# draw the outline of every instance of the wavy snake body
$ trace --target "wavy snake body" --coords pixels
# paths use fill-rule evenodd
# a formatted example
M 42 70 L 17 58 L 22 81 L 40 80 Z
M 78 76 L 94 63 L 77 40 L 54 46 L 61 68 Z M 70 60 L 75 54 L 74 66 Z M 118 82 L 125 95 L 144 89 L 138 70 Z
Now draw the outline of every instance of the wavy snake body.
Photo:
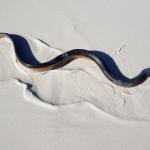
M 6 37 L 10 39 L 13 44 L 17 61 L 20 64 L 29 69 L 33 71 L 40 72 L 56 69 L 60 68 L 76 59 L 81 58 L 87 58 L 93 61 L 97 64 L 108 80 L 109 80 L 115 84 L 120 86 L 127 87 L 133 87 L 138 85 L 142 83 L 149 77 L 150 77 L 150 71 L 147 69 L 142 70 L 137 76 L 131 79 L 129 79 L 125 81 L 118 79 L 107 69 L 106 62 L 98 57 L 92 51 L 80 49 L 74 49 L 66 52 L 62 54 L 47 62 L 41 63 L 35 65 L 27 63 L 21 59 L 20 55 L 18 53 L 19 49 L 17 47 L 17 43 L 13 40 L 9 34 L 0 34 L 0 38 Z

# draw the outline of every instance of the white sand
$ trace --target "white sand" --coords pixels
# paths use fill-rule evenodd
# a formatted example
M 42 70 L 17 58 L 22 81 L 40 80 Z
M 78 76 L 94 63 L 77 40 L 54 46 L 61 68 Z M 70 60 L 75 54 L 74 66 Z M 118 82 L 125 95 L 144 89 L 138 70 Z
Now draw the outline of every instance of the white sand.
M 149 100 L 150 94 L 150 79 L 138 87 L 132 88 L 125 88 L 119 87 L 109 82 L 97 66 L 93 62 L 83 59 L 79 59 L 60 69 L 41 73 L 28 72 L 16 64 L 13 46 L 8 38 L 0 39 L 0 137 L 0 149 L 5 150 L 33 149 L 40 150 L 74 150 L 78 149 L 95 150 L 126 150 L 130 149 L 135 150 L 146 150 L 150 148 L 150 104 Z M 42 62 L 46 61 L 70 49 L 79 48 L 98 50 L 102 51 L 110 55 L 116 62 L 123 73 L 128 76 L 132 77 L 139 73 L 143 68 L 149 67 L 150 61 L 149 57 L 150 53 L 150 34 L 149 1 L 133 1 L 126 0 L 106 1 L 102 0 L 86 1 L 81 0 L 73 1 L 66 0 L 62 1 L 55 0 L 45 1 L 39 0 L 38 2 L 33 0 L 21 1 L 16 1 L 0 0 L 0 31 L 22 35 L 28 42 L 35 57 Z M 41 39 L 49 44 L 48 46 L 37 39 Z

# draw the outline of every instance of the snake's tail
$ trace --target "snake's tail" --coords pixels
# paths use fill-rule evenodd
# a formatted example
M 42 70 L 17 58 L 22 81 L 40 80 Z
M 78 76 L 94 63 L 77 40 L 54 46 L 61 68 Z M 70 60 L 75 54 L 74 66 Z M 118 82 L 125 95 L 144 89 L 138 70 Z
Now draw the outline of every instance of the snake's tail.
M 0 33 L 0 39 L 3 38 L 7 37 L 6 36 L 6 34 L 4 34 Z

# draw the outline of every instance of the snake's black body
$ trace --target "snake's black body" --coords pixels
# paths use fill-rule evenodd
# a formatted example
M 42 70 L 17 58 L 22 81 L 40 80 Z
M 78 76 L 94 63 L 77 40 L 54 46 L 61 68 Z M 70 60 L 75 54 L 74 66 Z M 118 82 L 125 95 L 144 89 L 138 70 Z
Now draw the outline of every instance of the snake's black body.
M 150 75 L 150 71 L 149 71 L 146 69 L 142 70 L 137 76 L 131 79 L 126 80 L 126 81 L 119 79 L 116 78 L 113 73 L 109 71 L 108 67 L 106 64 L 105 60 L 100 59 L 98 56 L 91 51 L 87 50 L 79 49 L 74 49 L 64 53 L 49 61 L 44 63 L 40 63 L 35 65 L 27 63 L 24 61 L 22 59 L 19 54 L 19 50 L 17 46 L 17 43 L 13 40 L 9 34 L 0 34 L 0 37 L 4 37 L 2 36 L 9 38 L 12 42 L 14 47 L 16 58 L 18 63 L 31 70 L 33 70 L 39 72 L 51 70 L 60 68 L 74 60 L 80 58 L 87 58 L 95 62 L 96 63 L 107 78 L 109 80 L 115 84 L 120 86 L 127 87 L 133 87 L 138 85 L 144 82 Z

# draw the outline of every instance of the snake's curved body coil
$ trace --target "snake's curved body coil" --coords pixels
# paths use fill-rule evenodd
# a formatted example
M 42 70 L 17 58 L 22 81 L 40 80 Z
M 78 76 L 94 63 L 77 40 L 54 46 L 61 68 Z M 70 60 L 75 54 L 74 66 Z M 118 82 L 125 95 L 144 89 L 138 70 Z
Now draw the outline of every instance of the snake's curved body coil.
M 76 59 L 81 58 L 87 58 L 93 61 L 97 64 L 108 80 L 109 80 L 115 84 L 120 86 L 127 87 L 133 87 L 138 85 L 142 83 L 150 76 L 150 72 L 146 69 L 142 70 L 137 76 L 131 79 L 124 81 L 120 79 L 115 78 L 115 76 L 110 72 L 109 71 L 106 66 L 104 60 L 102 60 L 93 53 L 92 52 L 92 51 L 80 49 L 74 49 L 64 53 L 49 61 L 44 63 L 40 63 L 35 65 L 29 64 L 22 60 L 18 53 L 19 49 L 17 47 L 17 43 L 13 40 L 9 34 L 0 34 L 0 38 L 5 37 L 9 38 L 12 42 L 14 47 L 16 58 L 18 63 L 31 70 L 33 70 L 39 72 L 46 71 L 50 70 L 57 69 L 67 64 Z

